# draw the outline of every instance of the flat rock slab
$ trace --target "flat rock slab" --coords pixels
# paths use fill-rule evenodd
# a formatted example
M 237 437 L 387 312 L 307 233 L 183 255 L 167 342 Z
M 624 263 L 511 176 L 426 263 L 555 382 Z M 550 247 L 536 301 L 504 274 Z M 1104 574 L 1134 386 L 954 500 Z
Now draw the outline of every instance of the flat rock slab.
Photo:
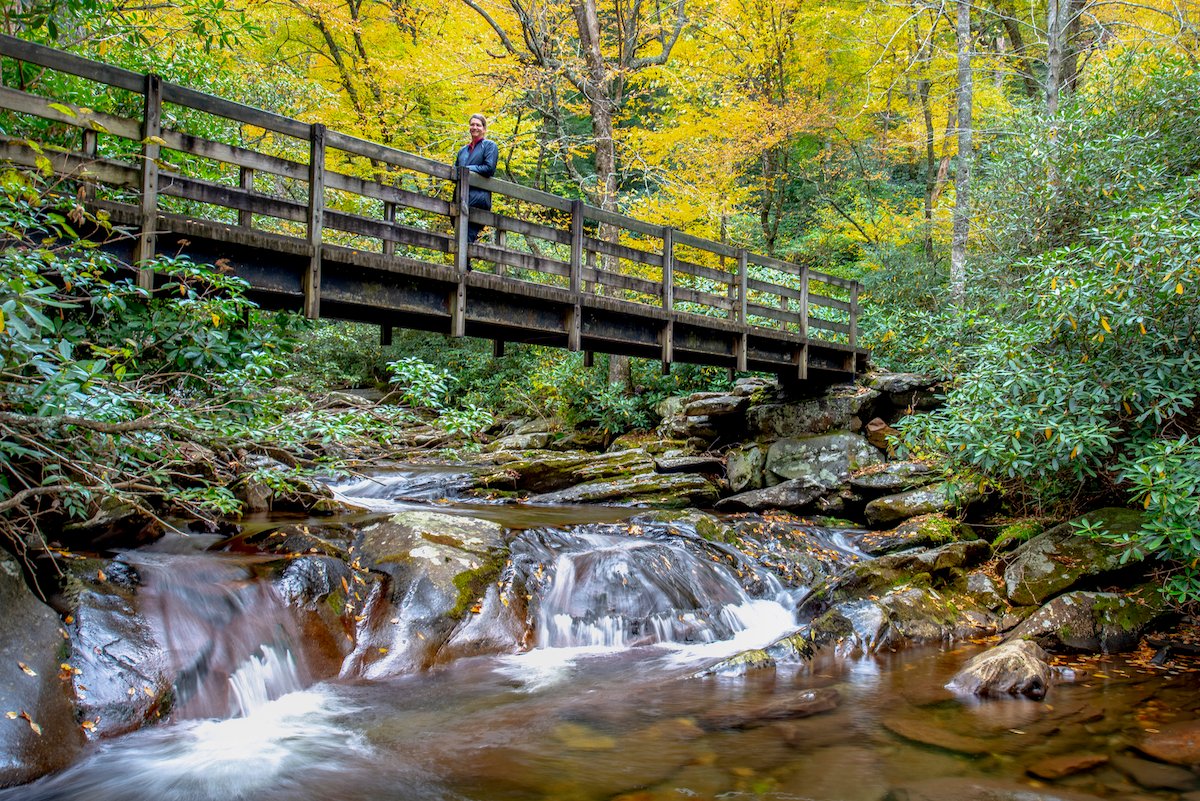
M 746 492 L 723 499 L 717 503 L 715 508 L 721 511 L 741 511 L 762 512 L 777 509 L 792 510 L 806 507 L 825 494 L 826 489 L 818 485 L 814 485 L 809 478 L 798 478 L 770 487 Z
M 837 690 L 825 688 L 785 693 L 760 703 L 748 705 L 731 705 L 713 710 L 703 716 L 699 722 L 708 730 L 750 728 L 769 721 L 808 717 L 831 711 L 839 706 L 841 699 Z
M 680 473 L 697 473 L 724 476 L 725 472 L 725 466 L 721 459 L 713 457 L 683 457 L 661 458 L 653 460 L 656 472 L 665 474 Z
M 1143 740 L 1135 745 L 1138 750 L 1156 759 L 1177 765 L 1194 766 L 1200 765 L 1200 719 L 1163 726 L 1157 733 L 1148 733 Z
M 1193 772 L 1184 768 L 1143 759 L 1129 754 L 1114 756 L 1111 763 L 1145 789 L 1162 789 L 1182 791 L 1193 790 L 1200 782 L 1200 776 Z
M 924 745 L 971 756 L 983 756 L 993 753 L 996 748 L 995 742 L 963 735 L 939 726 L 930 720 L 904 715 L 894 715 L 883 718 L 882 724 L 887 730 L 907 740 Z
M 880 801 L 1100 801 L 1098 796 L 1055 787 L 1039 786 L 1035 788 L 1025 784 L 991 779 L 948 777 L 906 784 L 892 788 Z
M 1089 753 L 1062 755 L 1041 760 L 1028 767 L 1027 772 L 1036 777 L 1049 780 L 1055 780 L 1087 771 L 1109 762 L 1108 755 Z

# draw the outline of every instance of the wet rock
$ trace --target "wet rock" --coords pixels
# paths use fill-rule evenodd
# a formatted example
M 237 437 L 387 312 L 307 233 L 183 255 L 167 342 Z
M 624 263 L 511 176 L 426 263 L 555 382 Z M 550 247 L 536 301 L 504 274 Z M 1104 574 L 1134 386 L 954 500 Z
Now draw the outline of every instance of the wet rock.
M 883 726 L 889 731 L 903 738 L 920 744 L 970 756 L 982 756 L 992 753 L 995 748 L 994 743 L 980 738 L 966 736 L 939 726 L 930 719 L 909 714 L 901 713 L 886 715 L 882 721 Z M 973 796 L 960 796 L 960 801 Z
M 244 513 L 275 511 L 334 513 L 340 506 L 328 486 L 311 479 L 295 477 L 288 466 L 276 459 L 258 454 L 249 454 L 244 458 L 242 466 L 246 472 L 229 488 L 242 503 Z
M 812 658 L 814 652 L 812 640 L 806 632 L 801 631 L 780 638 L 764 648 L 747 650 L 721 660 L 696 674 L 696 677 L 711 676 L 741 676 L 753 671 L 773 667 L 778 664 L 789 664 L 805 661 Z
M 890 554 L 857 564 L 839 579 L 832 593 L 834 600 L 855 598 L 881 591 L 923 575 L 935 586 L 946 586 L 955 584 L 965 576 L 965 569 L 981 563 L 991 553 L 987 543 L 981 540 L 950 543 L 933 549 L 916 549 Z
M 715 508 L 721 511 L 743 511 L 762 512 L 775 509 L 796 510 L 806 508 L 827 492 L 826 488 L 812 483 L 807 477 L 781 483 L 774 486 L 746 492 L 719 500 Z
M 781 693 L 751 706 L 738 705 L 710 710 L 700 718 L 700 725 L 710 730 L 751 728 L 770 721 L 809 717 L 834 710 L 839 706 L 841 699 L 838 691 L 828 688 Z
M 691 456 L 684 457 L 658 458 L 653 461 L 656 472 L 665 474 L 674 473 L 696 473 L 720 476 L 725 476 L 725 465 L 720 459 L 713 457 Z
M 812 639 L 817 644 L 836 643 L 841 651 L 875 652 L 883 648 L 907 643 L 944 642 L 994 634 L 998 624 L 995 616 L 965 596 L 918 586 L 899 586 L 878 597 L 839 602 L 812 622 Z
M 311 526 L 307 524 L 293 524 L 271 529 L 267 529 L 242 537 L 237 537 L 230 541 L 229 547 L 236 550 L 251 549 L 258 552 L 282 555 L 323 554 L 345 560 L 347 546 L 354 533 L 347 528 Z
M 853 419 L 862 415 L 864 409 L 868 409 L 880 393 L 854 384 L 829 388 L 827 393 L 819 397 L 776 403 L 769 403 L 753 406 L 746 412 L 746 427 L 751 437 L 768 440 L 802 437 L 813 434 L 821 434 L 839 429 L 849 429 Z
M 24 783 L 66 766 L 80 750 L 85 739 L 74 718 L 66 683 L 60 677 L 60 651 L 64 646 L 63 632 L 59 618 L 51 609 L 35 597 L 26 584 L 19 564 L 5 553 L 0 553 L 0 624 L 4 635 L 0 638 L 0 694 L 5 710 L 29 716 L 12 719 L 0 716 L 0 787 Z
M 811 485 L 832 489 L 847 481 L 853 472 L 883 462 L 883 455 L 859 435 L 847 432 L 840 432 L 797 439 L 784 439 L 776 441 L 769 447 L 764 467 L 766 484 L 770 485 L 796 479 L 807 479 Z
M 690 506 L 711 506 L 719 496 L 719 488 L 702 475 L 687 473 L 662 474 L 658 473 L 642 473 L 617 479 L 586 482 L 554 492 L 531 496 L 528 502 L 536 504 L 562 504 L 611 502 L 620 504 L 678 508 Z
M 905 461 L 907 462 L 891 462 L 856 473 L 849 481 L 850 485 L 857 489 L 870 492 L 891 493 L 929 483 L 934 475 L 932 469 L 922 462 Z
M 880 527 L 921 515 L 946 512 L 964 508 L 982 497 L 977 488 L 952 484 L 947 482 L 919 488 L 873 500 L 868 503 L 864 511 L 868 523 L 874 527 Z
M 273 583 L 280 596 L 288 605 L 299 608 L 315 608 L 331 597 L 343 591 L 344 581 L 347 586 L 352 578 L 352 571 L 343 559 L 322 555 L 318 556 L 305 556 L 290 560 Z
M 1139 558 L 1135 553 L 1127 557 L 1124 549 L 1078 535 L 1072 521 L 1058 526 L 1030 540 L 1018 548 L 1004 574 L 1007 596 L 1016 605 L 1040 605 L 1050 597 L 1121 568 L 1124 560 L 1135 561 Z M 1109 508 L 1092 512 L 1079 519 L 1098 522 L 1114 534 L 1134 533 L 1141 527 L 1142 517 L 1141 513 L 1119 508 Z
M 983 778 L 947 777 L 916 782 L 894 787 L 880 801 L 1100 801 L 1099 797 L 1064 788 L 1041 786 L 1034 788 L 1024 784 Z
M 160 520 L 149 512 L 133 504 L 110 497 L 102 500 L 95 514 L 87 520 L 69 523 L 64 526 L 59 538 L 64 545 L 92 551 L 109 551 L 126 548 L 133 548 L 153 542 L 162 537 L 164 528 Z
M 864 532 L 856 538 L 855 543 L 864 552 L 874 555 L 880 555 L 908 549 L 934 547 L 958 540 L 974 540 L 974 534 L 964 523 L 939 514 L 919 516 L 905 521 L 890 531 Z
M 583 482 L 618 478 L 638 473 L 649 473 L 654 470 L 650 455 L 643 448 L 599 454 L 580 451 L 558 452 L 537 452 L 522 454 L 499 452 L 495 457 L 497 467 L 476 477 L 475 482 L 477 487 L 507 489 L 536 493 L 549 493 Z
M 727 470 L 730 489 L 737 494 L 747 490 L 761 489 L 764 485 L 764 476 L 763 472 L 766 461 L 766 448 L 756 443 L 751 443 L 735 447 L 730 450 L 726 457 Z
M 1020 694 L 1039 700 L 1044 698 L 1052 679 L 1052 671 L 1048 663 L 1049 655 L 1035 643 L 1025 640 L 1010 640 L 975 656 L 964 665 L 947 686 L 951 690 L 974 695 L 998 697 Z
M 1112 764 L 1119 770 L 1145 789 L 1161 789 L 1181 791 L 1187 791 L 1195 788 L 1200 781 L 1200 776 L 1190 770 L 1172 765 L 1168 765 L 1139 758 L 1131 754 L 1122 754 L 1112 757 Z
M 1113 652 L 1128 651 L 1136 647 L 1143 632 L 1165 611 L 1157 593 L 1150 594 L 1151 601 L 1108 593 L 1076 591 L 1054 598 L 1015 628 L 1008 636 L 1012 639 L 1028 639 L 1051 651 Z
M 733 544 L 736 540 L 735 527 L 725 518 L 693 509 L 667 510 L 651 512 L 632 518 L 631 523 L 636 525 L 663 524 L 669 533 L 677 533 L 683 536 L 697 536 L 709 542 Z
M 1135 748 L 1145 754 L 1161 761 L 1177 765 L 1200 767 L 1200 720 L 1193 720 L 1162 726 L 1158 732 L 1147 733 L 1142 740 L 1134 744 Z
M 989 574 L 980 569 L 967 573 L 965 588 L 967 593 L 972 597 L 982 606 L 991 610 L 999 610 L 1007 604 L 1000 590 L 1000 584 Z
M 1109 757 L 1103 754 L 1089 753 L 1074 753 L 1042 759 L 1026 768 L 1029 774 L 1042 779 L 1051 780 L 1056 780 L 1080 773 L 1086 772 L 1109 762 Z
M 352 550 L 365 567 L 386 573 L 391 580 L 377 583 L 363 602 L 364 620 L 360 627 L 355 649 L 342 666 L 342 675 L 375 678 L 428 668 L 435 662 L 436 653 L 462 619 L 469 614 L 501 572 L 508 548 L 500 525 L 475 518 L 420 511 L 404 512 L 364 526 Z

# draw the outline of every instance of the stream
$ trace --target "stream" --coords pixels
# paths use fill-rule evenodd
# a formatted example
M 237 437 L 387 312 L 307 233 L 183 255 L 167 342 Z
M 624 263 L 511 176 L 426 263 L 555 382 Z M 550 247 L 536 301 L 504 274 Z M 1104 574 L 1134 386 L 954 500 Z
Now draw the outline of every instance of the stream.
M 954 799 L 1027 797 L 1193 800 L 1200 784 L 1194 773 L 1147 761 L 1129 749 L 1144 730 L 1200 717 L 1200 681 L 1194 672 L 1145 666 L 1126 656 L 1078 659 L 1067 666 L 1045 701 L 964 699 L 944 689 L 958 667 L 986 645 L 966 642 L 861 655 L 824 650 L 812 661 L 734 676 L 704 673 L 715 661 L 796 631 L 795 603 L 806 587 L 787 586 L 761 566 L 737 564 L 675 538 L 624 536 L 621 523 L 634 509 L 534 506 L 438 503 L 438 510 L 487 518 L 518 532 L 511 560 L 539 576 L 534 644 L 522 653 L 460 658 L 428 671 L 366 679 L 332 663 L 268 580 L 256 578 L 254 556 L 163 547 L 125 554 L 144 579 L 141 613 L 151 620 L 183 678 L 170 721 L 93 744 L 71 768 L 28 785 L 0 792 L 0 800 L 189 801 L 338 799 L 348 801 L 665 801 L 669 799 L 807 799 L 811 801 L 876 801 L 884 797 Z M 338 491 L 377 513 L 422 507 L 453 492 L 453 477 L 414 472 L 341 485 Z M 1089 757 L 1089 768 L 1052 781 L 1045 778 L 1046 766 Z M 818 532 L 829 551 L 855 556 L 838 532 Z

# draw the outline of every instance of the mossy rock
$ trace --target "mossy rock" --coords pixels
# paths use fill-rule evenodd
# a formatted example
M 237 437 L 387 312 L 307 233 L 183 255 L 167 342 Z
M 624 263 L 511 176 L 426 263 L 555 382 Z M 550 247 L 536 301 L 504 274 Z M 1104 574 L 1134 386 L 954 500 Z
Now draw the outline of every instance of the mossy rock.
M 721 660 L 696 674 L 696 676 L 738 676 L 766 668 L 772 668 L 781 663 L 790 664 L 810 660 L 814 654 L 813 640 L 807 631 L 799 631 L 780 638 L 764 648 L 747 650 Z
M 1010 632 L 1009 639 L 1030 639 L 1049 651 L 1103 653 L 1129 651 L 1136 647 L 1143 632 L 1166 612 L 1166 607 L 1156 589 L 1146 587 L 1142 592 L 1129 596 L 1118 594 L 1080 591 L 1070 592 L 1053 599 Z
M 1075 524 L 1085 520 L 1099 525 L 1114 535 L 1134 534 L 1141 528 L 1143 517 L 1142 513 L 1122 508 L 1108 508 L 1093 511 L 1075 520 L 1064 523 L 1036 536 L 1018 548 L 1004 574 L 1006 590 L 1009 599 L 1016 605 L 1040 605 L 1053 596 L 1122 569 L 1127 562 L 1137 563 L 1142 557 L 1137 552 L 1079 535 Z
M 966 524 L 942 514 L 928 514 L 906 520 L 898 526 L 888 531 L 876 532 L 865 532 L 856 539 L 857 546 L 865 552 L 874 555 L 885 554 L 916 547 L 934 547 L 957 541 L 975 539 L 974 533 Z
M 1016 548 L 1021 544 L 1043 533 L 1045 529 L 1043 524 L 1039 521 L 1029 520 L 1024 520 L 1011 523 L 1000 529 L 992 543 L 993 550 L 998 553 Z

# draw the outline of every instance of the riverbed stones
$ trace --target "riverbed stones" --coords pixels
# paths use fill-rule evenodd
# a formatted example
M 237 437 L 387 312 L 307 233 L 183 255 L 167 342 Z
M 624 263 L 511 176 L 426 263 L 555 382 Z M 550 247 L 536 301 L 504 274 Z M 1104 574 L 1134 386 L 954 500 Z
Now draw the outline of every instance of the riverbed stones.
M 1118 508 L 1106 508 L 1089 513 L 1078 519 L 1057 526 L 1031 539 L 1018 548 L 1004 574 L 1007 596 L 1016 605 L 1039 605 L 1055 595 L 1121 569 L 1125 561 L 1135 561 L 1139 559 L 1136 553 L 1127 554 L 1126 549 L 1078 535 L 1075 524 L 1085 520 L 1098 523 L 1114 535 L 1133 534 L 1141 527 L 1142 515 L 1134 511 Z
M 1073 775 L 1086 772 L 1109 762 L 1109 758 L 1106 754 L 1090 753 L 1073 753 L 1044 758 L 1026 768 L 1029 774 L 1038 778 L 1049 780 L 1058 780 Z
M 1035 789 L 1025 784 L 996 779 L 961 777 L 945 777 L 910 783 L 891 788 L 880 801 L 1035 801 L 1100 801 L 1099 797 L 1071 789 L 1055 786 L 1042 786 Z
M 1008 695 L 1022 695 L 1039 700 L 1044 698 L 1052 682 L 1052 671 L 1047 653 L 1035 643 L 1027 640 L 1010 640 L 973 657 L 959 671 L 946 687 L 957 692 L 983 696 L 1002 697 Z
M 755 727 L 771 721 L 810 717 L 834 710 L 840 705 L 841 695 L 832 687 L 780 693 L 752 705 L 734 704 L 709 710 L 698 721 L 707 730 L 740 729 Z
M 1134 780 L 1137 784 L 1146 789 L 1159 790 L 1190 791 L 1200 785 L 1200 776 L 1194 772 L 1178 766 L 1139 758 L 1131 753 L 1115 755 L 1112 759 L 1112 765 Z
M 1147 732 L 1142 739 L 1133 745 L 1136 749 L 1153 758 L 1168 763 L 1196 768 L 1200 768 L 1200 719 L 1160 726 L 1157 732 Z
M 869 502 L 866 506 L 864 512 L 868 524 L 876 528 L 897 523 L 903 520 L 921 515 L 948 512 L 966 507 L 981 497 L 978 489 L 948 482 L 936 484 L 878 498 Z
M 83 744 L 83 732 L 74 718 L 68 692 L 69 682 L 60 677 L 61 650 L 65 647 L 61 622 L 51 609 L 35 597 L 24 581 L 20 564 L 0 550 L 0 604 L 3 635 L 0 639 L 0 694 L 6 712 L 16 713 L 16 718 L 0 717 L 0 787 L 23 783 L 65 766 L 73 759 Z
M 1156 593 L 1147 593 L 1147 598 L 1127 597 L 1113 593 L 1074 591 L 1054 598 L 1025 620 L 1007 636 L 1011 639 L 1029 639 L 1050 651 L 1111 652 L 1134 650 L 1144 630 L 1165 611 Z

